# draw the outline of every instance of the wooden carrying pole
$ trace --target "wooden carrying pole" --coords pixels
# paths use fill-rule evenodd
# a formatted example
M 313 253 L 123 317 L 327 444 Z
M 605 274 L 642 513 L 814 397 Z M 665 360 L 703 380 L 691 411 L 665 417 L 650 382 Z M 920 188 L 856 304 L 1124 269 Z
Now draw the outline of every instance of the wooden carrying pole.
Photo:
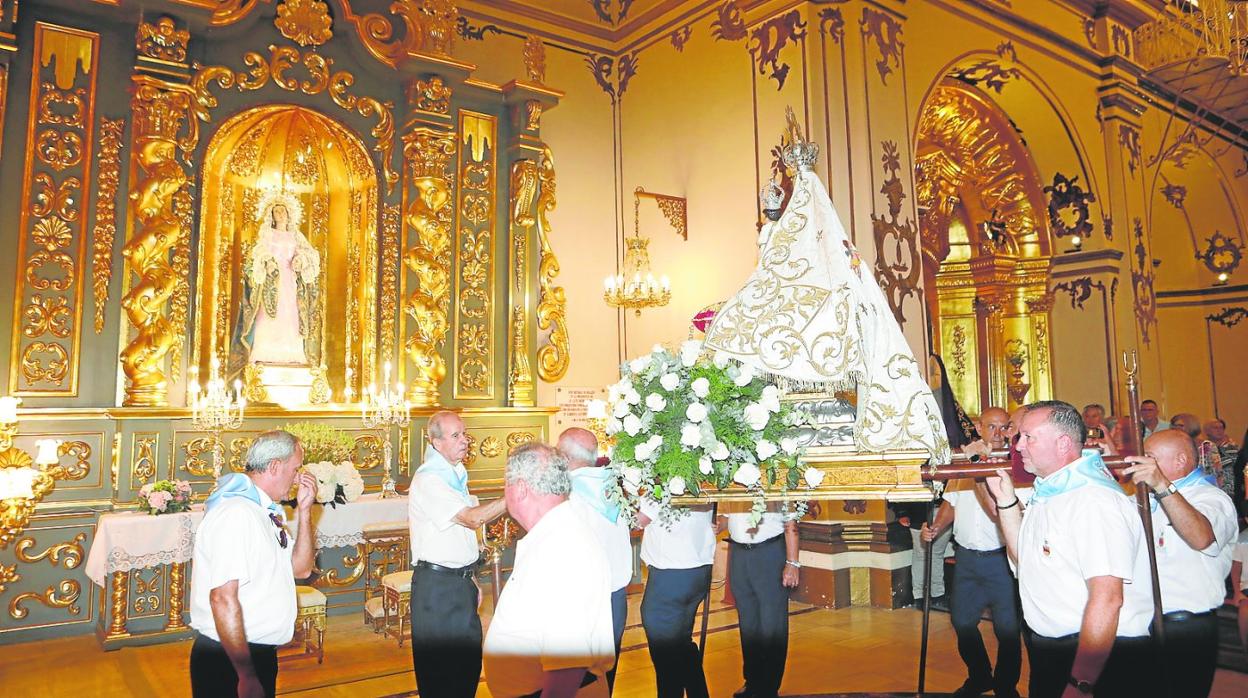
M 1163 611 L 1151 508 L 1149 498 L 1150 488 L 1143 483 L 1136 487 L 1136 501 L 1143 526 L 1150 568 L 1154 611 L 1153 632 L 1155 647 L 1159 648 L 1164 644 Z M 1123 352 L 1123 363 L 1127 378 L 1126 380 L 1129 428 L 1122 430 L 1122 451 L 1124 456 L 1136 456 L 1142 454 L 1143 426 L 1140 420 L 1140 403 L 1138 385 L 1138 360 L 1136 352 Z M 1160 667 L 1162 652 L 1157 652 L 1157 659 Z

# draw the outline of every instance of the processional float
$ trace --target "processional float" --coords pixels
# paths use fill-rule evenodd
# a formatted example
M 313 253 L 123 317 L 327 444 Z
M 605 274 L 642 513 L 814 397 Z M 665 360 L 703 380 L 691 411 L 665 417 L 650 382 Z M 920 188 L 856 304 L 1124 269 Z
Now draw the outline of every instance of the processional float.
M 796 442 L 798 455 L 761 484 L 742 485 L 704 467 L 705 478 L 676 486 L 651 482 L 652 493 L 666 506 L 710 505 L 715 512 L 720 502 L 753 502 L 758 512 L 760 503 L 873 500 L 927 502 L 929 526 L 945 480 L 990 477 L 1011 466 L 1007 452 L 992 453 L 982 460 L 951 454 L 939 407 L 875 279 L 848 238 L 826 190 L 812 170 L 820 149 L 804 138 L 791 108 L 781 157 L 793 174 L 791 194 L 771 182 L 761 195 L 767 219 L 759 235 L 759 262 L 744 286 L 715 313 L 701 348 L 702 359 L 714 355 L 717 364 L 731 362 L 765 377 L 781 392 L 783 404 L 803 418 L 787 431 Z M 1161 613 L 1147 487 L 1136 488 L 1148 544 L 1158 630 Z M 925 688 L 932 560 L 927 556 L 918 685 L 920 696 Z M 632 499 L 639 497 L 637 482 L 629 489 L 629 463 L 639 464 L 643 455 L 630 449 L 612 458 Z M 1105 458 L 1112 470 L 1127 467 L 1126 456 L 1139 454 L 1139 435 L 1131 429 L 1121 455 Z M 1139 424 L 1135 356 L 1131 356 L 1127 370 L 1132 422 Z M 701 646 L 705 649 L 709 589 L 701 626 Z M 618 405 L 627 400 L 616 394 L 612 401 Z M 619 421 L 607 433 L 620 433 Z

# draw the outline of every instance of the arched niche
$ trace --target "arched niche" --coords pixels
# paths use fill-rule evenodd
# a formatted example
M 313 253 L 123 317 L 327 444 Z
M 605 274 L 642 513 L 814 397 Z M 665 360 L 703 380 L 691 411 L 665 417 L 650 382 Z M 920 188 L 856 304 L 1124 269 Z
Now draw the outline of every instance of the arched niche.
M 1003 110 L 981 91 L 948 78 L 929 93 L 920 113 L 915 158 L 925 296 L 931 322 L 931 346 L 944 359 L 955 394 L 968 412 L 977 413 L 987 405 L 1012 406 L 1052 396 L 1047 278 L 1053 252 L 1043 187 L 1029 150 Z
M 263 105 L 240 112 L 223 123 L 208 144 L 203 166 L 193 364 L 206 377 L 213 357 L 220 361 L 228 379 L 246 379 L 252 400 L 271 392 L 270 400 L 293 406 L 305 402 L 283 389 L 282 381 L 292 380 L 283 367 L 263 367 L 258 376 L 239 345 L 240 307 L 248 291 L 242 267 L 256 242 L 260 229 L 261 206 L 277 192 L 302 210 L 298 228 L 320 256 L 319 286 L 314 305 L 320 322 L 301 322 L 317 333 L 318 356 L 306 358 L 316 383 L 307 394 L 306 403 L 321 403 L 360 395 L 360 382 L 373 368 L 375 352 L 378 177 L 360 137 L 347 127 L 317 111 L 296 105 Z

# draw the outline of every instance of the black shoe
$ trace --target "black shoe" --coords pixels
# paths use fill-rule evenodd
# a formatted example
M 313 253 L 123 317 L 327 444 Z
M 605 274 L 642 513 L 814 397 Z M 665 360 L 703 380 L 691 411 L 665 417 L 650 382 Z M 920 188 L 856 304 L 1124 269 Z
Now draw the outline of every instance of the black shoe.
M 733 694 L 733 698 L 753 698 L 753 694 L 747 685 L 742 687 L 737 691 Z
M 967 698 L 980 695 L 992 690 L 992 686 L 991 681 L 976 681 L 968 678 L 961 687 L 952 694 L 955 698 Z
M 950 612 L 950 607 L 948 599 L 946 595 L 943 595 L 936 597 L 931 598 L 931 608 L 934 610 L 946 612 Z

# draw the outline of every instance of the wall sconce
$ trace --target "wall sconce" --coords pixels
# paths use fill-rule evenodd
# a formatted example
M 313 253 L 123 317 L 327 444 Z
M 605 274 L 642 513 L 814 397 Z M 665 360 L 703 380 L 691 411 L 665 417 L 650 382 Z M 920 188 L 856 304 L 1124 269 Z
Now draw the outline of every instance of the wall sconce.
M 640 199 L 645 198 L 654 199 L 664 216 L 682 238 L 687 240 L 687 203 L 685 198 L 645 191 L 642 187 L 636 187 L 634 194 L 634 236 L 625 238 L 626 247 L 623 273 L 607 277 L 604 281 L 604 300 L 608 305 L 618 308 L 632 308 L 639 317 L 643 308 L 665 306 L 671 299 L 670 283 L 666 275 L 657 280 L 651 271 L 648 249 L 649 239 L 640 236 L 639 225 L 639 215 Z
M 1082 238 L 1078 235 L 1074 235 L 1070 237 L 1071 248 L 1065 251 L 1068 253 L 1076 253 L 1082 251 Z
M 37 442 L 37 454 L 33 460 L 29 454 L 13 445 L 18 428 L 17 407 L 21 399 L 10 396 L 0 397 L 0 549 L 4 548 L 24 531 L 38 503 L 54 489 L 56 477 L 61 474 L 58 467 L 60 440 L 44 439 Z

